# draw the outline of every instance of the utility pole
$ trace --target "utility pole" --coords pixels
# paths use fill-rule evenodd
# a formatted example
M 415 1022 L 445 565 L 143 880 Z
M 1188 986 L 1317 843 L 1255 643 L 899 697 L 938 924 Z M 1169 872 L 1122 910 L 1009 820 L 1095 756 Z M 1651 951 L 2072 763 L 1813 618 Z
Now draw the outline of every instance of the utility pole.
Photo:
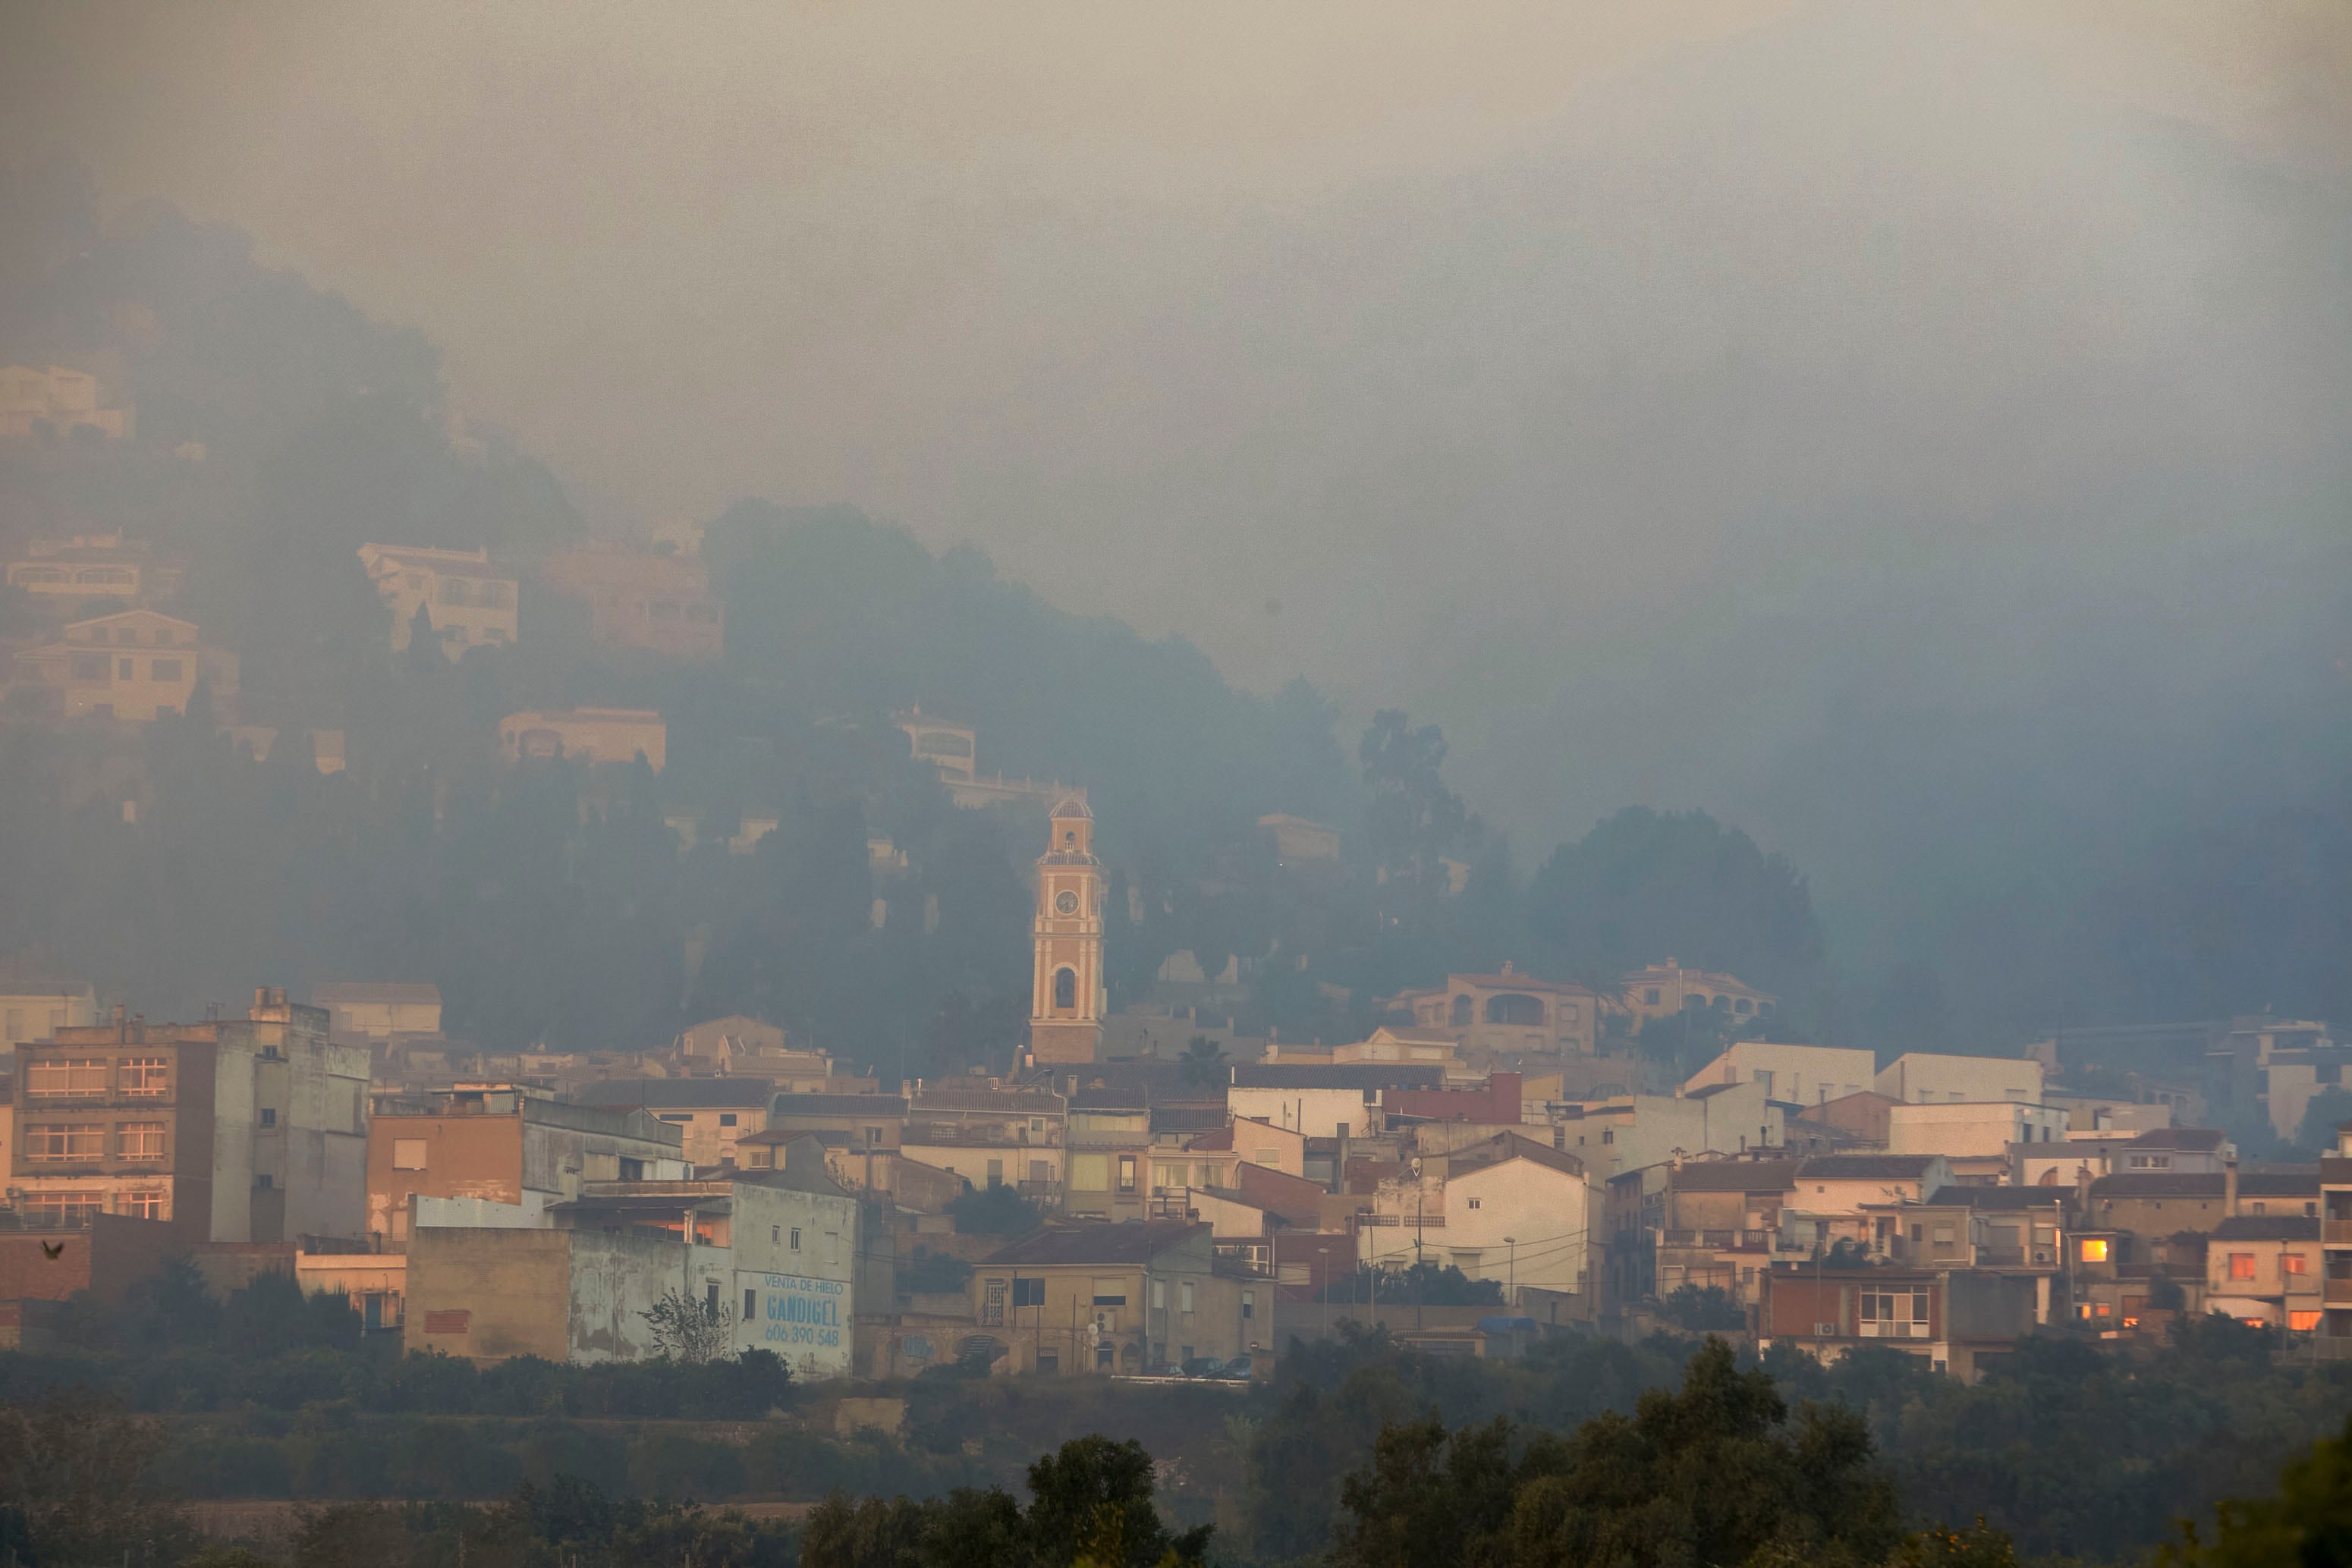
M 1516 1238 L 1507 1236 L 1505 1239 L 1509 1249 L 1507 1293 L 1507 1305 L 1516 1306 Z
M 1330 1301 L 1328 1269 L 1329 1248 L 1325 1246 L 1318 1248 L 1318 1255 L 1322 1260 L 1319 1271 L 1323 1287 L 1320 1292 L 1323 1298 L 1323 1337 L 1328 1340 L 1330 1334 L 1330 1325 L 1329 1315 Z
M 1415 1291 L 1415 1327 L 1418 1332 L 1423 1326 L 1422 1308 L 1425 1293 L 1425 1275 L 1423 1266 L 1423 1194 L 1417 1183 L 1416 1197 L 1416 1223 L 1414 1274 Z

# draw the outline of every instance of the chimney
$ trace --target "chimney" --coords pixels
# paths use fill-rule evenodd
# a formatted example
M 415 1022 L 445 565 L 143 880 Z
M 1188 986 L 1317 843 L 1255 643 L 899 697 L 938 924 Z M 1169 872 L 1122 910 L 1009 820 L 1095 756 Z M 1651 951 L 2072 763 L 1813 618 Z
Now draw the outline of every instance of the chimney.
M 267 1008 L 269 1004 L 270 998 L 269 988 L 257 986 L 254 990 L 253 1006 L 256 1010 Z
M 2224 1183 L 2224 1218 L 2234 1216 L 2238 1211 L 2239 1187 L 2239 1166 L 2235 1157 L 2227 1157 L 2223 1163 Z

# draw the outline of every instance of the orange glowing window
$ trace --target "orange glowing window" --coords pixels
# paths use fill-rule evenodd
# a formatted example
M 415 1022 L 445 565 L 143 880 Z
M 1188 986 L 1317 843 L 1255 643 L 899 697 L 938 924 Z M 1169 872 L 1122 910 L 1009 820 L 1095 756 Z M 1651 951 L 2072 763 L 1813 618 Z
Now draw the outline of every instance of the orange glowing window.
M 2085 1262 L 2105 1262 L 2110 1260 L 2110 1240 L 2103 1238 L 2082 1239 L 2079 1247 L 2079 1260 Z

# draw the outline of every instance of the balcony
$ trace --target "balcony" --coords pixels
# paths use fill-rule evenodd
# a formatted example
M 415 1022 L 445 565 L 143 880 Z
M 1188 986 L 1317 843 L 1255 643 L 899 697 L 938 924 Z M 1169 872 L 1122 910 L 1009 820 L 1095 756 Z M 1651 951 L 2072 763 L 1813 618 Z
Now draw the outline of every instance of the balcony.
M 2352 1245 L 2352 1218 L 2341 1219 L 2328 1218 L 2322 1221 L 2322 1241 L 2327 1245 Z
M 2326 1281 L 2324 1286 L 2324 1301 L 2330 1305 L 2352 1305 L 2352 1278 L 2338 1279 L 2331 1278 Z
M 1861 1338 L 1876 1338 L 1927 1339 L 1930 1337 L 1930 1324 L 1914 1322 L 1863 1321 L 1857 1329 Z

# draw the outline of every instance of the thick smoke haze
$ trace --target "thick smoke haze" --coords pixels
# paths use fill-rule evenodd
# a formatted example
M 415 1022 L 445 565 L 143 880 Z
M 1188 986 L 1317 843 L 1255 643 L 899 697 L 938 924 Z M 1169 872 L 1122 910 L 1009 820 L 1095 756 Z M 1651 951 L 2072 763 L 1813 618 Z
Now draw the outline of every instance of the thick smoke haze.
M 1848 961 L 1883 964 L 1972 923 L 2019 919 L 2037 868 L 2137 854 L 2151 836 L 2339 792 L 2347 749 L 2352 473 L 2352 13 L 2313 5 L 1717 5 L 1610 8 L 1188 7 L 1153 18 L 1080 7 L 700 9 L 654 24 L 622 9 L 90 8 L 16 15 L 5 36 L 8 140 L 83 157 L 113 203 L 152 194 L 254 233 L 261 252 L 438 344 L 453 401 L 547 460 L 586 516 L 619 534 L 752 496 L 863 505 L 939 547 L 969 541 L 1055 603 L 1192 639 L 1237 684 L 1269 692 L 1301 672 L 1358 716 L 1395 705 L 1446 727 L 1450 778 L 1531 859 L 1625 801 L 1709 808 L 1808 868 Z

